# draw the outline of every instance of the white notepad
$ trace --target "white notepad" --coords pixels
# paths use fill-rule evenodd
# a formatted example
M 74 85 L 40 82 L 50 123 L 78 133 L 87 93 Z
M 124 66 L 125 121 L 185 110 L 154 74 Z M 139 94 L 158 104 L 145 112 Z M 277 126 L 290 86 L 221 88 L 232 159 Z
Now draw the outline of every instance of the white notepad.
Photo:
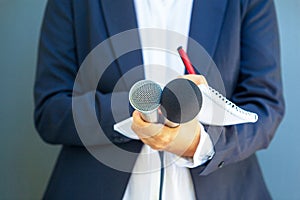
M 202 101 L 203 101 L 201 110 L 197 117 L 200 122 L 207 125 L 224 126 L 244 123 L 255 123 L 258 119 L 258 115 L 255 113 L 247 111 L 239 107 L 232 102 L 227 99 L 217 91 L 207 85 L 202 84 L 198 86 L 202 94 Z

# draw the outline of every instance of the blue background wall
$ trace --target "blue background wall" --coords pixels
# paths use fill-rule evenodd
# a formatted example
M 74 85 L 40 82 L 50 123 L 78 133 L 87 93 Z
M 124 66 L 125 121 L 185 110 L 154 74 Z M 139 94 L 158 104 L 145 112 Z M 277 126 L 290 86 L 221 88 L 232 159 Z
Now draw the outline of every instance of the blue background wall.
M 299 80 L 300 68 L 300 19 L 300 0 L 275 0 L 278 17 L 281 39 L 282 65 L 282 69 L 285 92 L 286 105 L 287 107 L 285 118 L 268 150 L 260 151 L 259 156 L 261 164 L 265 177 L 266 181 L 274 199 L 283 200 L 299 200 L 300 198 L 300 145 L 300 136 L 299 131 L 300 117 L 299 113 L 300 91 L 300 84 Z
M 0 102 L 0 132 L 1 136 L 0 145 L 0 199 L 20 199 L 31 200 L 40 199 L 49 177 L 55 161 L 59 147 L 54 147 L 43 143 L 35 131 L 33 124 L 33 84 L 35 69 L 37 46 L 37 41 L 42 17 L 46 0 L 0 0 L 0 89 L 1 93 Z
M 40 199 L 52 170 L 60 147 L 47 145 L 41 141 L 33 127 L 33 101 L 32 92 L 35 68 L 37 48 L 37 41 L 41 22 L 46 0 L 0 0 L 0 89 L 1 93 L 0 102 L 0 131 L 1 135 L 0 148 L 0 199 Z M 268 150 L 258 152 L 265 178 L 274 199 L 283 200 L 293 200 L 300 199 L 300 161 L 299 157 L 300 149 L 300 134 L 297 126 L 300 122 L 298 101 L 300 103 L 299 81 L 300 67 L 299 63 L 300 55 L 300 0 L 275 0 L 277 9 L 281 36 L 282 56 L 282 65 L 287 111 L 285 118 Z

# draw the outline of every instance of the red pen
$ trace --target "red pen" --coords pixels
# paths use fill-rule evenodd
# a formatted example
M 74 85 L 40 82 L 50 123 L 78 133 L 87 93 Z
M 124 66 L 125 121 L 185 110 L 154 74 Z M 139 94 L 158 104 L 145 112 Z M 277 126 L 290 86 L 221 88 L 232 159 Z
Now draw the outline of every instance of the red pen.
M 183 50 L 182 46 L 181 46 L 177 48 L 177 50 L 184 64 L 186 69 L 189 74 L 196 74 L 196 73 L 189 58 L 188 57 L 187 53 Z

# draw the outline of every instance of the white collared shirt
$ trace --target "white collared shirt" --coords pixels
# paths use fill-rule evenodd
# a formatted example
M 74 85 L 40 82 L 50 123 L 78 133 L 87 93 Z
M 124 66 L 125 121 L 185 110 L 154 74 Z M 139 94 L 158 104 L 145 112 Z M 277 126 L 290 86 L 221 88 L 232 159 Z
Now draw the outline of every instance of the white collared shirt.
M 140 34 L 145 73 L 145 78 L 159 83 L 164 85 L 173 79 L 184 73 L 184 66 L 179 56 L 166 50 L 170 43 L 181 46 L 186 50 L 187 44 L 187 38 L 189 34 L 191 16 L 193 0 L 134 0 L 137 19 L 139 28 L 153 28 L 167 30 L 164 34 L 163 30 L 160 35 Z M 195 195 L 194 188 L 189 169 L 200 165 L 204 163 L 214 155 L 213 145 L 208 135 L 201 125 L 201 139 L 199 143 L 193 159 L 183 158 L 168 152 L 164 152 L 164 177 L 162 199 L 183 200 L 195 199 Z M 161 163 L 158 152 L 152 149 L 148 146 L 144 145 L 137 159 L 131 176 L 122 200 L 158 200 L 160 187 Z M 163 44 L 166 48 L 162 49 L 148 49 L 143 47 L 153 39 Z M 187 37 L 170 37 L 170 31 L 172 31 Z

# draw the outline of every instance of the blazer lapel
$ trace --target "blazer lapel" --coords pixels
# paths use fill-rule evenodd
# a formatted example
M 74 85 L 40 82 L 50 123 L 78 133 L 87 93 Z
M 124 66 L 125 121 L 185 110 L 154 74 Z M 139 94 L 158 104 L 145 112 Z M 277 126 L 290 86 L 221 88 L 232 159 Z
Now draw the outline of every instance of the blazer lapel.
M 127 73 L 125 77 L 124 74 L 135 67 L 140 66 L 143 64 L 142 54 L 141 49 L 141 43 L 140 45 L 138 30 L 134 31 L 130 31 L 130 36 L 131 40 L 129 41 L 124 40 L 120 42 L 118 41 L 111 41 L 112 48 L 115 55 L 118 55 L 121 50 L 129 54 L 125 56 L 118 57 L 116 61 L 118 65 L 121 75 L 124 80 L 127 87 L 130 88 L 132 84 L 141 79 L 144 79 L 144 72 L 142 67 L 135 68 L 133 73 Z M 122 0 L 118 1 L 112 0 L 100 0 L 103 9 L 102 11 L 104 16 L 109 37 L 123 32 L 128 30 L 137 28 L 137 22 L 133 0 Z M 128 51 L 132 48 L 138 49 L 135 51 L 127 52 L 126 45 L 128 45 Z M 129 34 L 123 34 L 128 36 Z
M 194 0 L 191 20 L 190 31 L 189 36 L 203 47 L 210 56 L 213 57 L 218 41 L 227 5 L 227 0 Z M 194 50 L 198 48 L 193 44 L 194 43 L 189 41 L 188 46 L 188 53 L 193 64 L 197 63 L 203 65 L 204 61 L 198 61 L 202 57 L 201 55 L 199 59 L 199 51 Z M 201 74 L 206 75 L 209 69 L 209 60 L 206 66 L 201 66 L 198 70 Z M 200 66 L 196 66 L 197 69 Z
M 227 0 L 212 0 L 208 1 L 204 0 L 194 0 L 191 21 L 189 36 L 201 45 L 211 57 L 213 57 L 218 41 L 227 5 Z M 108 33 L 111 36 L 128 30 L 137 28 L 137 22 L 133 0 L 109 1 L 111 0 L 99 0 L 102 6 Z M 118 58 L 117 62 L 121 75 L 123 75 L 135 66 L 142 65 L 143 61 L 141 49 L 138 50 L 124 57 Z M 200 73 L 207 76 L 210 73 L 212 61 L 210 60 L 203 61 L 199 55 L 198 51 L 194 49 L 195 46 L 189 40 L 188 47 L 188 53 L 192 62 Z M 133 79 L 136 81 L 144 78 L 144 72 L 142 67 L 134 74 L 135 79 L 131 76 L 125 79 L 125 84 L 129 87 L 132 85 L 133 81 L 129 79 Z M 120 44 L 112 41 L 112 48 L 115 54 L 118 52 Z M 134 38 L 137 39 L 131 42 L 138 43 L 141 48 L 138 32 L 136 30 Z

